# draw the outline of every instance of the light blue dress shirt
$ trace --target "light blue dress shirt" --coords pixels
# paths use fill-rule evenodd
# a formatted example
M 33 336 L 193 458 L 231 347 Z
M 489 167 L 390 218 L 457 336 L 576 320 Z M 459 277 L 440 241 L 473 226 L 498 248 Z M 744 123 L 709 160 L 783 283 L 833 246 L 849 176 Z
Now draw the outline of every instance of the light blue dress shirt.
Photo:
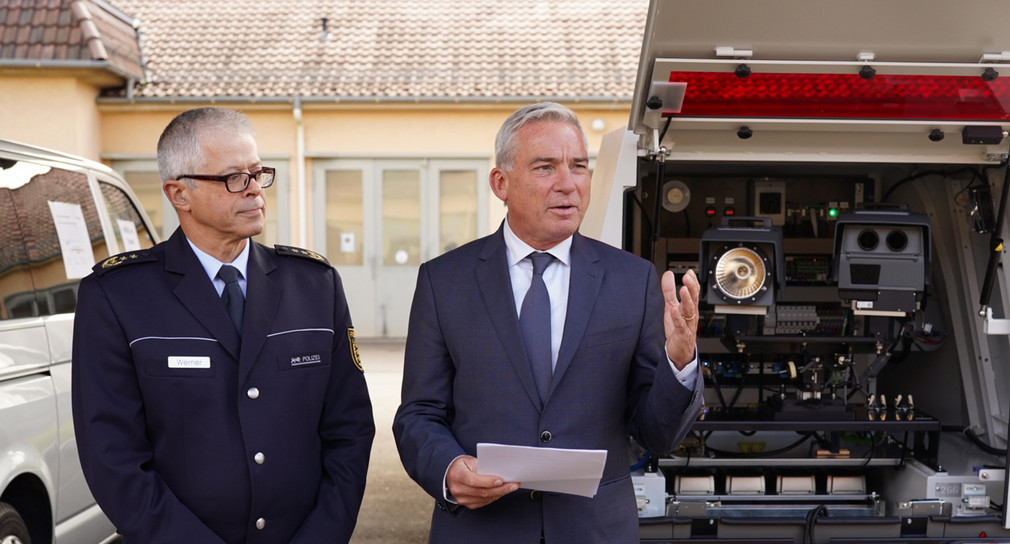
M 221 266 L 228 264 L 237 268 L 240 273 L 239 284 L 242 290 L 243 296 L 246 296 L 247 290 L 247 268 L 251 241 L 247 240 L 244 248 L 240 254 L 230 263 L 224 263 L 212 256 L 201 250 L 196 246 L 187 238 L 187 241 L 212 281 L 219 296 L 223 293 L 225 282 L 216 276 Z

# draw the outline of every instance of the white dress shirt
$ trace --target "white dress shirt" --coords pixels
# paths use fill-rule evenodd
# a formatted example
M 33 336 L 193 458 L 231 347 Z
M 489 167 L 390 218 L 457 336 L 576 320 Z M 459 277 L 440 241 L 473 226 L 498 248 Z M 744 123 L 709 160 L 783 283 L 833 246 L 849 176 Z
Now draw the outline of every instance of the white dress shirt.
M 572 236 L 546 251 L 556 258 L 544 271 L 544 281 L 550 294 L 551 314 L 551 337 L 552 369 L 556 365 L 563 334 L 570 285 Z M 536 250 L 521 240 L 511 229 L 506 219 L 504 223 L 504 236 L 506 247 L 508 268 L 511 281 L 517 316 L 521 313 L 522 303 L 532 281 L 533 269 L 528 255 Z M 693 390 L 696 382 L 698 371 L 697 356 L 682 370 L 678 370 L 667 354 L 666 358 L 678 380 L 687 388 Z M 450 494 L 446 484 L 447 468 L 443 480 L 444 498 L 449 502 L 455 504 L 455 500 Z
M 551 336 L 552 370 L 556 365 L 563 335 L 569 291 L 571 268 L 571 253 L 572 237 L 569 237 L 546 251 L 556 258 L 544 271 L 543 279 L 550 294 L 551 314 Z M 532 281 L 532 263 L 528 255 L 536 250 L 521 240 L 511 229 L 506 219 L 504 223 L 504 233 L 509 269 L 517 315 L 521 313 L 522 303 Z M 667 354 L 667 360 L 679 381 L 689 389 L 693 389 L 697 378 L 697 357 L 681 370 L 677 369 Z

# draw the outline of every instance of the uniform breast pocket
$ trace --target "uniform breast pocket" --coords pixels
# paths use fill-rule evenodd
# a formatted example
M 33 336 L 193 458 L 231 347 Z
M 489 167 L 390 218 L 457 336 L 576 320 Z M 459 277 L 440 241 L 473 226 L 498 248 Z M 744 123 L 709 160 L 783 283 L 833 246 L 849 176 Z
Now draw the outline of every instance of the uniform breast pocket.
M 333 333 L 328 331 L 293 331 L 289 333 L 275 335 L 271 337 L 272 350 L 277 354 L 277 363 L 279 371 L 293 371 L 308 370 L 329 367 L 331 356 Z
M 143 376 L 155 378 L 209 378 L 215 375 L 216 366 L 222 363 L 223 358 L 216 342 L 212 340 L 159 338 L 157 339 L 143 339 L 133 344 L 134 356 Z

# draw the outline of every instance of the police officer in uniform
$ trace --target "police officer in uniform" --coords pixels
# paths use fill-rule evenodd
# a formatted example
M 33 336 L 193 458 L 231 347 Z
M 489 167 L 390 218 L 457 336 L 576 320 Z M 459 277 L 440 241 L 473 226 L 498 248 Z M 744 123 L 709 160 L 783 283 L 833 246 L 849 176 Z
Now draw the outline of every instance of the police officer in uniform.
M 264 228 L 264 189 L 274 182 L 274 169 L 262 166 L 247 116 L 223 108 L 201 108 L 182 113 L 167 126 L 158 143 L 158 161 L 164 192 L 178 213 L 180 226 L 170 239 L 152 248 L 109 257 L 80 283 L 73 348 L 73 410 L 80 458 L 93 495 L 128 544 L 187 543 L 310 543 L 350 541 L 362 497 L 375 424 L 340 277 L 321 255 L 281 245 L 271 249 L 250 240 Z

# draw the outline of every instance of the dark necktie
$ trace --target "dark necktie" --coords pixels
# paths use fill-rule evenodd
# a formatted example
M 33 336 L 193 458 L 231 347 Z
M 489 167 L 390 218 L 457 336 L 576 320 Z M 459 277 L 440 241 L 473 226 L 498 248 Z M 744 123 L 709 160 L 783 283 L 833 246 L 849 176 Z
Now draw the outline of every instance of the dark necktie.
M 531 364 L 538 391 L 542 401 L 546 400 L 552 377 L 551 323 L 550 316 L 550 297 L 542 274 L 554 258 L 551 254 L 534 252 L 529 255 L 533 265 L 532 282 L 521 306 L 520 323 L 525 348 Z
M 232 321 L 237 331 L 241 334 L 244 308 L 244 299 L 239 282 L 239 272 L 235 267 L 228 265 L 223 265 L 219 270 L 217 276 L 225 282 L 225 287 L 221 297 L 225 304 Z

